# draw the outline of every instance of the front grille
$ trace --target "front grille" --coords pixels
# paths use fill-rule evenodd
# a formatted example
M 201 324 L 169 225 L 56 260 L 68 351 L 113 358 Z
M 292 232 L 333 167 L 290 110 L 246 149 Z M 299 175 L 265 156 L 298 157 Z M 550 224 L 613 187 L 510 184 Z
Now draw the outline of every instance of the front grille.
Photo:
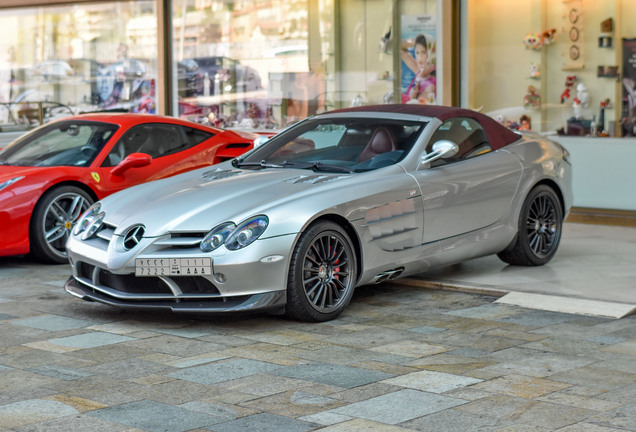
M 89 280 L 95 286 L 105 288 L 105 292 L 110 291 L 117 291 L 122 293 L 146 295 L 150 294 L 170 297 L 175 295 L 164 280 L 168 280 L 175 284 L 181 292 L 179 299 L 182 296 L 193 295 L 197 296 L 203 295 L 218 296 L 220 293 L 216 286 L 209 280 L 200 276 L 173 276 L 160 278 L 158 277 L 138 277 L 133 274 L 116 274 L 104 269 L 93 266 L 84 262 L 78 262 L 76 265 L 76 271 L 79 278 Z

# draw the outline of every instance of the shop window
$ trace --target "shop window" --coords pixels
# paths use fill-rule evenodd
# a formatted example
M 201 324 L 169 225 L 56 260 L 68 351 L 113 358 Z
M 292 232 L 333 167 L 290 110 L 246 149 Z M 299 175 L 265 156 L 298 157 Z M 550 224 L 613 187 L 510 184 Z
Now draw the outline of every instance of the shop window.
M 462 105 L 489 114 L 508 126 L 519 129 L 529 129 L 546 134 L 581 137 L 636 136 L 636 24 L 630 17 L 630 3 L 625 1 L 609 2 L 570 0 L 551 2 L 528 1 L 519 3 L 496 0 L 462 0 L 462 11 L 466 26 L 462 26 L 463 54 L 462 71 Z
M 0 121 L 2 130 L 25 130 L 54 119 L 83 112 L 112 110 L 134 112 L 155 112 L 154 85 L 156 77 L 157 36 L 156 23 L 156 2 L 152 0 L 100 2 L 0 10 L 0 25 L 3 30 L 0 52 L 6 53 L 6 61 L 0 62 Z

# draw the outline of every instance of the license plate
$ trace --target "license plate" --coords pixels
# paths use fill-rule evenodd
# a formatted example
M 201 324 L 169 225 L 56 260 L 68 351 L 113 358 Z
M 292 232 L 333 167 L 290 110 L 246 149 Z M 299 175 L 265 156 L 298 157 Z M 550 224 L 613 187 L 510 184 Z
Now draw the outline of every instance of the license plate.
M 212 275 L 212 262 L 211 258 L 163 258 L 161 259 L 135 259 L 135 276 L 191 276 Z

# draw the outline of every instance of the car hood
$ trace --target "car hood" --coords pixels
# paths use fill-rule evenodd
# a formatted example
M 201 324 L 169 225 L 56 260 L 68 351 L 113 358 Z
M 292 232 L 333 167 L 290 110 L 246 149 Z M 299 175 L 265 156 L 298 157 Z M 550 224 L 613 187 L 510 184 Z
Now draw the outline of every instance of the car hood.
M 237 223 L 256 214 L 265 214 L 271 217 L 271 212 L 276 211 L 280 216 L 285 205 L 292 203 L 296 206 L 311 206 L 315 210 L 320 204 L 318 195 L 336 188 L 340 191 L 344 182 L 350 182 L 364 174 L 316 173 L 310 170 L 283 168 L 251 170 L 235 169 L 228 163 L 186 173 L 179 176 L 149 183 L 119 192 L 103 200 L 103 209 L 106 213 L 105 222 L 118 227 L 115 234 L 123 234 L 129 226 L 139 223 L 146 225 L 146 236 L 157 236 L 173 231 L 193 231 L 208 230 L 220 223 L 230 221 Z
M 10 166 L 0 165 L 0 183 L 10 180 L 16 177 L 20 177 L 22 176 L 26 177 L 39 172 L 44 168 L 40 167 Z

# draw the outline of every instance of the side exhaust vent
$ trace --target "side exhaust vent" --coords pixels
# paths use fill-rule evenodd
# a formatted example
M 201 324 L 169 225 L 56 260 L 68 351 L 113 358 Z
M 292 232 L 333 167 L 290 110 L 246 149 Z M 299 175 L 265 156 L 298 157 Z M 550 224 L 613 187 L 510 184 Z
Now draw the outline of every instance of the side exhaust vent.
M 385 281 L 395 279 L 399 277 L 402 273 L 404 271 L 404 267 L 400 267 L 395 269 L 385 271 L 375 276 L 372 282 L 377 284 Z

